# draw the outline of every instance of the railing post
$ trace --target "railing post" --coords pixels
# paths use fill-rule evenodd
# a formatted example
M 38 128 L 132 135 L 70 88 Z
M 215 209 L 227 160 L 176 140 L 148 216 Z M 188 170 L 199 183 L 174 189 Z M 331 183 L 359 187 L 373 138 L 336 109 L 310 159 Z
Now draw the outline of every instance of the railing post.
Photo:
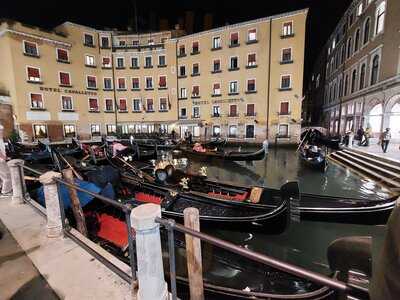
M 20 159 L 14 159 L 12 160 L 11 160 L 7 163 L 10 170 L 12 186 L 13 193 L 11 203 L 15 205 L 21 204 L 24 203 L 24 174 L 22 166 L 24 163 L 24 161 Z
M 167 284 L 164 279 L 164 275 L 159 225 L 155 220 L 156 217 L 161 217 L 161 209 L 159 205 L 149 203 L 138 206 L 131 211 L 131 223 L 136 232 L 136 245 L 137 257 L 138 279 L 139 288 L 137 296 L 139 300 L 164 300 L 168 299 L 168 293 Z
M 51 238 L 59 237 L 63 235 L 62 220 L 60 204 L 59 199 L 58 187 L 56 182 L 53 178 L 61 178 L 61 174 L 53 171 L 49 171 L 40 176 L 39 179 L 43 185 L 47 217 L 47 236 Z

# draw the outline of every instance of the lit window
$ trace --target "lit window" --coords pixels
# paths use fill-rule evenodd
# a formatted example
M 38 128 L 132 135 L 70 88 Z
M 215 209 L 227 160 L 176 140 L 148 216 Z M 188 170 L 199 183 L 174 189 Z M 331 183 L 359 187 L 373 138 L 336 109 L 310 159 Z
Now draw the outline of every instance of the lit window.
M 288 36 L 292 36 L 293 34 L 293 23 L 291 22 L 285 22 L 284 24 L 283 22 L 282 34 L 284 37 Z
M 68 51 L 64 49 L 57 48 L 57 60 L 60 62 L 68 62 L 69 60 L 69 58 Z
M 37 138 L 46 138 L 48 137 L 47 133 L 47 129 L 46 125 L 41 125 L 35 124 L 33 125 L 33 129 L 34 137 Z
M 72 97 L 70 96 L 63 96 L 61 97 L 62 103 L 62 110 L 73 110 L 73 104 Z
M 76 129 L 75 125 L 71 124 L 66 124 L 63 126 L 64 130 L 64 136 L 67 137 L 75 137 L 76 133 Z
M 256 29 L 250 29 L 248 32 L 248 42 L 253 42 L 257 40 Z
M 92 124 L 91 127 L 91 135 L 94 136 L 99 136 L 101 135 L 100 126 L 99 124 Z
M 220 49 L 221 47 L 221 38 L 219 37 L 213 37 L 212 40 L 212 49 Z
M 95 57 L 91 55 L 85 55 L 85 65 L 88 66 L 95 66 Z
M 221 95 L 221 92 L 220 83 L 214 83 L 213 86 L 213 95 L 218 96 L 216 95 Z
M 70 75 L 69 73 L 63 72 L 59 72 L 59 82 L 61 86 L 71 86 Z
M 37 44 L 32 42 L 24 41 L 24 52 L 26 55 L 38 57 L 39 56 Z
M 28 81 L 33 82 L 41 82 L 41 79 L 40 72 L 39 68 L 29 67 L 27 67 L 27 77 Z
M 89 98 L 89 111 L 99 111 L 98 99 L 96 98 Z
M 30 101 L 32 110 L 33 109 L 43 109 L 44 107 L 43 102 L 43 98 L 42 94 L 31 93 L 30 96 Z

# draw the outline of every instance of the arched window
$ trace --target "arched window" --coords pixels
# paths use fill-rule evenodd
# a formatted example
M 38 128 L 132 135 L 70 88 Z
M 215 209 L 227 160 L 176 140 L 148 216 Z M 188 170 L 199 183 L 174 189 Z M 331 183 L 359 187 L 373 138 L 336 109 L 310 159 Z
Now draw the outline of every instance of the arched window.
M 354 52 L 357 52 L 359 48 L 360 34 L 360 29 L 358 28 L 355 35 L 354 48 Z
M 337 97 L 337 85 L 335 81 L 333 89 L 333 99 L 335 100 Z
M 391 129 L 391 133 L 393 138 L 400 138 L 400 102 L 397 102 L 392 108 L 390 113 L 390 117 L 389 126 Z
M 352 39 L 351 36 L 348 40 L 347 45 L 347 58 L 350 58 L 352 49 Z
M 370 31 L 370 18 L 367 18 L 367 19 L 364 24 L 363 41 L 363 45 L 364 45 L 369 41 Z
M 344 89 L 344 96 L 346 96 L 348 92 L 349 76 L 347 75 L 345 76 Z
M 368 125 L 371 129 L 373 133 L 377 133 L 381 132 L 381 128 L 383 113 L 383 108 L 382 104 L 378 104 L 374 106 L 369 113 L 368 118 Z
M 343 78 L 341 77 L 339 81 L 339 97 L 342 97 L 343 95 Z
M 379 55 L 375 55 L 372 62 L 371 77 L 370 85 L 373 85 L 377 83 L 378 79 L 379 61 Z
M 364 63 L 361 67 L 360 74 L 359 89 L 362 90 L 365 86 L 365 78 L 366 70 L 366 66 Z
M 341 64 L 343 64 L 345 60 L 346 50 L 346 48 L 344 44 L 343 43 L 341 50 Z
M 375 25 L 376 23 L 375 31 L 375 35 L 379 34 L 379 33 L 383 32 L 384 26 L 385 12 L 386 4 L 387 3 L 383 2 L 377 7 L 376 12 L 376 20 Z
M 355 68 L 352 73 L 351 84 L 351 93 L 354 93 L 355 92 L 356 84 L 357 71 Z

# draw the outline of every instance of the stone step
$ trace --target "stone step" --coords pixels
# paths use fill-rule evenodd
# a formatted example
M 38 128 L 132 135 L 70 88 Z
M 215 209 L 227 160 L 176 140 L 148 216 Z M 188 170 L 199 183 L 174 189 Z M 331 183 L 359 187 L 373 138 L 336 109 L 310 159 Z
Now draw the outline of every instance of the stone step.
M 366 157 L 370 157 L 370 158 L 378 160 L 389 164 L 396 167 L 400 168 L 400 161 L 392 158 L 382 156 L 377 154 L 354 148 L 350 148 L 346 147 L 344 149 L 352 152 L 360 154 Z
M 388 177 L 393 180 L 398 181 L 400 182 L 400 172 L 394 172 L 390 170 L 387 168 L 381 167 L 380 165 L 369 162 L 365 157 L 359 156 L 354 155 L 354 154 L 342 151 L 336 154 L 342 156 L 343 156 L 348 159 L 355 162 L 356 163 L 373 170 L 376 172 Z
M 379 181 L 377 182 L 383 184 L 386 186 L 390 188 L 395 188 L 399 189 L 400 187 L 400 183 L 392 180 L 388 178 L 385 176 L 373 171 L 370 169 L 354 162 L 342 156 L 337 154 L 337 152 L 336 152 L 329 154 L 328 158 L 331 159 L 339 161 L 339 162 L 348 167 L 355 170 L 359 173 L 361 173 L 368 177 Z
M 373 156 L 365 155 L 365 153 L 345 149 L 341 151 L 344 152 L 356 157 L 360 158 L 374 164 L 386 169 L 391 170 L 392 172 L 399 173 L 400 175 L 400 166 L 395 165 L 397 164 L 390 163 L 385 160 L 381 160 L 379 156 Z

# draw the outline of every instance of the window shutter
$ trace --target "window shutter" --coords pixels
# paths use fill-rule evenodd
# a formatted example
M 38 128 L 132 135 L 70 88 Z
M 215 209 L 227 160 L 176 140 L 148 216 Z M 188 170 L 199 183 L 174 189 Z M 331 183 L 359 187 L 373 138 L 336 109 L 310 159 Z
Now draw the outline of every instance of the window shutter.
M 287 102 L 281 102 L 280 112 L 286 114 L 289 112 L 289 103 Z
M 93 98 L 90 98 L 89 101 L 89 105 L 91 110 L 98 110 L 98 104 L 97 99 Z
M 220 84 L 219 83 L 215 83 L 214 85 L 214 89 L 220 89 Z
M 166 85 L 166 77 L 164 76 L 160 76 L 159 79 L 159 86 L 161 87 L 165 87 Z
M 40 94 L 31 94 L 31 100 L 33 101 L 37 101 L 39 102 L 40 101 L 41 103 L 42 99 L 42 95 Z
M 119 107 L 121 111 L 123 111 L 127 110 L 126 99 L 120 99 L 120 107 Z
M 256 62 L 256 54 L 249 54 L 248 57 L 248 62 L 251 63 Z
M 231 36 L 231 40 L 235 41 L 238 40 L 238 33 L 232 33 Z
M 28 67 L 28 77 L 34 77 L 38 78 L 40 77 L 39 70 L 40 69 Z
M 194 95 L 198 95 L 199 93 L 199 86 L 193 86 L 193 93 Z

